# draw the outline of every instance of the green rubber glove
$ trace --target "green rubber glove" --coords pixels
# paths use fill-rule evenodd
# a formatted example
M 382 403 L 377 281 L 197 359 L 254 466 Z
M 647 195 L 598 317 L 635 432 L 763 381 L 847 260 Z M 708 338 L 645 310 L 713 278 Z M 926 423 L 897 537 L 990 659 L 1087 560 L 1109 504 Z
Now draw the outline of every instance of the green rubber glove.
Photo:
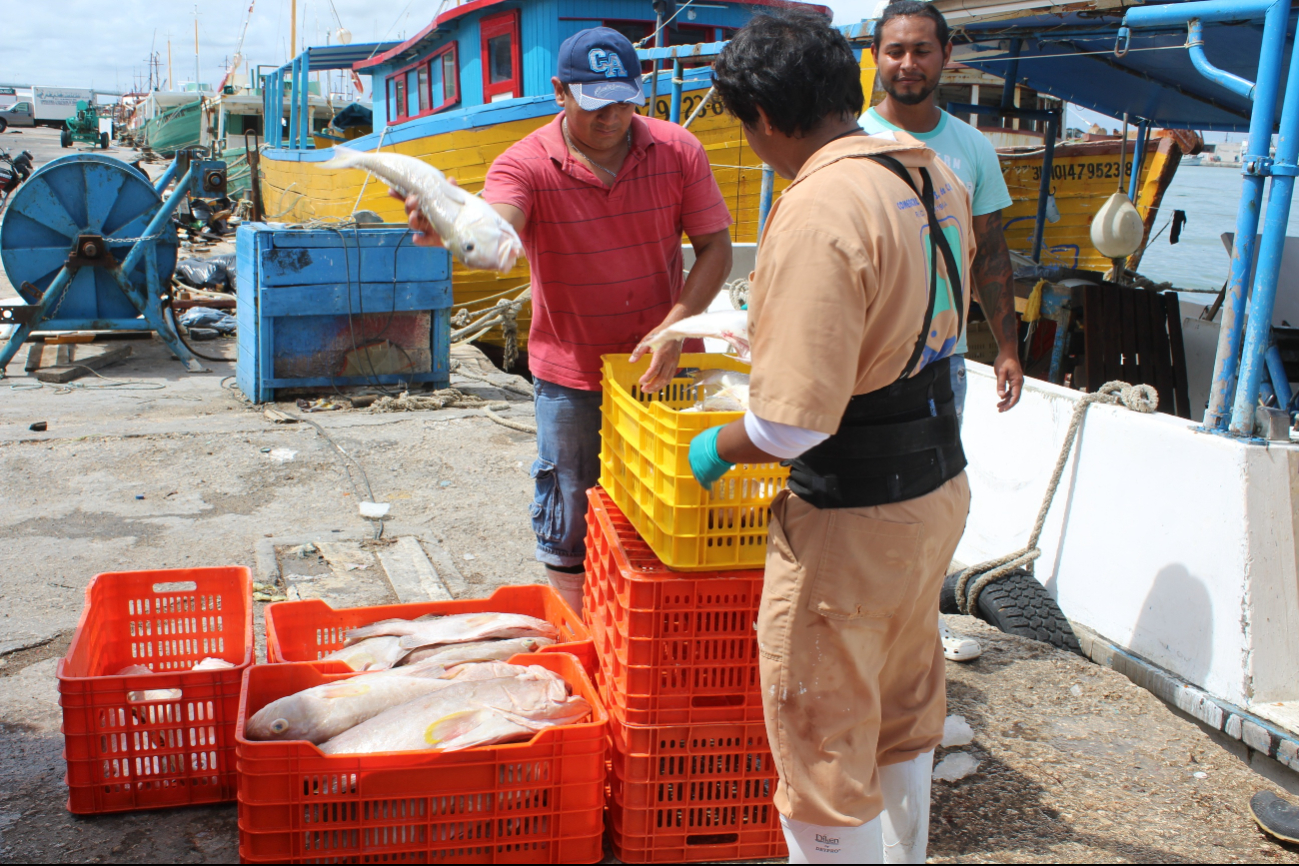
M 721 458 L 717 450 L 717 439 L 723 427 L 713 427 L 695 437 L 690 446 L 689 453 L 689 463 L 694 476 L 701 486 L 709 488 L 735 465 Z

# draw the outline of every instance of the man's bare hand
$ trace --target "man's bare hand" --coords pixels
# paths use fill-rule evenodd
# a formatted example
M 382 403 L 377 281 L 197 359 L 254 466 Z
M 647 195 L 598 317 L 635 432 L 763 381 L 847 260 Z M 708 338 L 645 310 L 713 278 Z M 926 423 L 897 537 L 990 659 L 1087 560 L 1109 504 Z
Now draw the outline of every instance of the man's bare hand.
M 431 224 L 420 209 L 417 195 L 403 196 L 395 190 L 389 189 L 389 195 L 395 199 L 404 203 L 409 227 L 415 232 L 413 242 L 418 246 L 445 247 L 444 243 Z M 455 179 L 448 179 L 450 183 L 455 184 Z
M 1024 374 L 1021 365 L 1013 347 L 1008 353 L 1004 351 L 999 353 L 993 365 L 997 380 L 997 390 L 999 398 L 998 407 L 998 412 L 1005 412 L 1012 408 L 1019 402 L 1024 381 Z
M 683 345 L 681 340 L 664 345 L 654 352 L 650 366 L 639 382 L 642 393 L 652 394 L 657 392 L 668 385 L 676 373 Z M 636 347 L 629 360 L 634 363 L 651 350 L 646 342 L 651 334 Z

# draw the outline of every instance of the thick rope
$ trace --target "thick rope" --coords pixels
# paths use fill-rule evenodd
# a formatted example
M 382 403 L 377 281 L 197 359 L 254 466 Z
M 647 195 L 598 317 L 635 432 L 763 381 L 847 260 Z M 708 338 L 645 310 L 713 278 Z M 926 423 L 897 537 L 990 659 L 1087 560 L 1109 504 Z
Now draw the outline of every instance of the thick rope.
M 1023 566 L 1032 574 L 1032 563 L 1042 555 L 1038 542 L 1054 497 L 1087 408 L 1093 403 L 1120 404 L 1133 411 L 1145 414 L 1156 412 L 1159 394 L 1151 386 L 1142 384 L 1133 386 L 1120 381 L 1106 382 L 1097 392 L 1083 395 L 1074 410 L 1068 431 L 1049 482 L 1032 531 L 1025 547 L 1013 553 L 969 567 L 959 573 L 955 593 L 960 613 L 971 615 L 976 611 L 979 595 L 989 585 Z

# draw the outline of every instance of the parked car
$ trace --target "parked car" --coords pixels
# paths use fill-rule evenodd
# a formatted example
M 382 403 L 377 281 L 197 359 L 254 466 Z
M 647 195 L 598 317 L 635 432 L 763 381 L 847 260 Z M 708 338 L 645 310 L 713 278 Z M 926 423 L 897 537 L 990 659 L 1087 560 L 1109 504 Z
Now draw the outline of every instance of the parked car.
M 24 101 L 5 108 L 0 108 L 0 133 L 4 132 L 8 126 L 23 127 L 31 127 L 36 125 L 33 109 L 33 103 L 29 101 Z

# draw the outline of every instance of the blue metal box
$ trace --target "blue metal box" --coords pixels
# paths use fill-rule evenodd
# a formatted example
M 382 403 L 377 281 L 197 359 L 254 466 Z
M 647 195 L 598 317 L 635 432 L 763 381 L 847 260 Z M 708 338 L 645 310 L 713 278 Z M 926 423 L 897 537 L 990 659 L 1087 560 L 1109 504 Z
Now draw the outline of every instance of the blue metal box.
M 405 226 L 328 229 L 293 229 L 246 222 L 237 231 L 238 358 L 236 380 L 242 391 L 256 404 L 274 399 L 274 389 L 409 383 L 428 383 L 444 388 L 449 382 L 449 319 L 452 300 L 450 255 L 445 249 L 415 246 Z M 396 371 L 384 372 L 383 357 L 402 359 Z

